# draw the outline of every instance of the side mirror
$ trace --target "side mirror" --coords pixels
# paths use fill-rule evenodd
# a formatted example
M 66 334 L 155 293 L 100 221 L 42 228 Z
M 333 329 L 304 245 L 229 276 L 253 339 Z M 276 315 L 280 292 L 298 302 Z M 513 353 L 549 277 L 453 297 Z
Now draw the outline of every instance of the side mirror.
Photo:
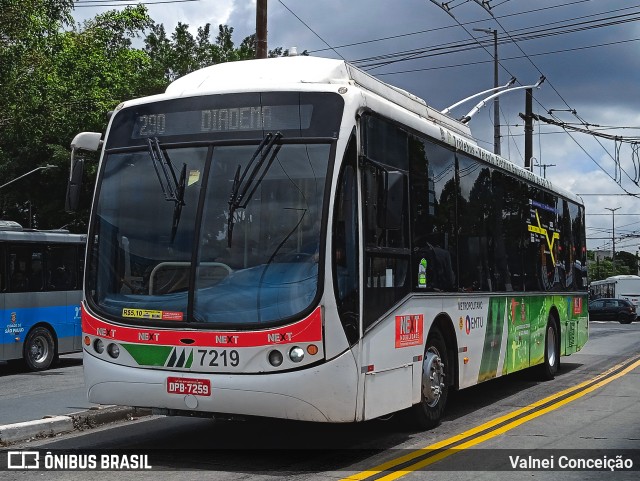
M 71 143 L 72 154 L 76 150 L 97 151 L 101 145 L 101 138 L 102 134 L 95 132 L 81 132 L 75 136 Z
M 76 211 L 78 207 L 84 167 L 84 160 L 75 158 L 77 150 L 97 151 L 102 145 L 101 134 L 96 132 L 83 132 L 76 135 L 72 141 L 71 146 L 71 163 L 70 172 L 65 201 L 65 210 L 70 213 Z
M 65 204 L 65 212 L 71 213 L 76 211 L 78 207 L 81 188 L 84 168 L 84 160 L 80 159 L 74 160 L 72 154 L 72 167 L 66 193 Z
M 399 171 L 391 171 L 381 170 L 379 176 L 377 221 L 379 228 L 390 230 L 397 230 L 402 228 L 402 219 L 404 206 L 405 190 L 405 175 Z

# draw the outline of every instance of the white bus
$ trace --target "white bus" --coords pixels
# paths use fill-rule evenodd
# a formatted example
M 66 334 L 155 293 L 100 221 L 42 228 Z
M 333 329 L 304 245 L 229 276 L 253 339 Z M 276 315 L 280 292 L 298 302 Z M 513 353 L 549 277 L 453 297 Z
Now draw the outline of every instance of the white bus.
M 640 300 L 640 276 L 634 275 L 616 275 L 603 280 L 594 281 L 589 284 L 589 292 L 591 300 L 602 298 L 614 298 L 625 299 L 631 302 L 638 308 Z
M 536 364 L 547 379 L 556 373 L 560 356 L 578 351 L 588 339 L 586 275 L 586 253 L 584 211 L 580 198 L 477 146 L 466 125 L 438 112 L 416 96 L 384 83 L 343 61 L 306 57 L 291 57 L 218 64 L 187 75 L 172 83 L 163 94 L 125 102 L 116 108 L 102 142 L 100 133 L 81 133 L 73 140 L 72 188 L 80 168 L 75 151 L 103 146 L 91 216 L 83 308 L 84 373 L 90 402 L 152 407 L 168 415 L 253 415 L 322 422 L 366 421 L 406 409 L 418 427 L 434 426 L 443 414 L 449 390 L 462 389 Z

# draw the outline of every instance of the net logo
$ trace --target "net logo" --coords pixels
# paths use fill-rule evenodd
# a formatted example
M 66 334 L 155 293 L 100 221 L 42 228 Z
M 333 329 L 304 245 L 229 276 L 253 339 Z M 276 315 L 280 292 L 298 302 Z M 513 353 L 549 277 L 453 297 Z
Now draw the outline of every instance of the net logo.
M 578 315 L 582 313 L 582 298 L 578 297 L 577 297 L 573 299 L 573 314 L 578 314 Z
M 40 465 L 40 459 L 39 461 L 40 454 L 36 451 L 8 451 L 7 468 L 10 469 L 22 470 L 29 469 L 39 469 Z
M 395 340 L 395 347 L 400 348 L 419 345 L 422 345 L 423 339 L 423 315 L 403 315 L 394 317 L 396 321 Z

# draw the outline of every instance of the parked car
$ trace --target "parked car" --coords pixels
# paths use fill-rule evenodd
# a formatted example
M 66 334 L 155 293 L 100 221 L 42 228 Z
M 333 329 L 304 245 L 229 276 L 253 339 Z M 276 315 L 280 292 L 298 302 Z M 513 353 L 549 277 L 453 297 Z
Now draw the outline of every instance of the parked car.
M 609 320 L 618 321 L 623 324 L 628 324 L 636 320 L 637 315 L 635 305 L 629 301 L 624 299 L 610 298 L 601 298 L 590 302 L 589 303 L 589 314 L 590 320 L 602 320 L 607 321 Z

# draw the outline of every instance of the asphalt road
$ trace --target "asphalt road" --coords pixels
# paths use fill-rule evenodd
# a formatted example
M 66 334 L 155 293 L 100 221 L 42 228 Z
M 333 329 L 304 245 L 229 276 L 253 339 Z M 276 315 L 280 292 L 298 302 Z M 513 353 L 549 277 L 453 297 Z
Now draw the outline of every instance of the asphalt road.
M 64 415 L 88 409 L 95 405 L 88 402 L 83 378 L 81 353 L 60 356 L 60 361 L 54 368 L 40 372 L 30 372 L 21 361 L 13 361 L 0 367 L 0 425 L 40 419 L 48 415 Z
M 198 479 L 260 480 L 286 477 L 291 480 L 334 480 L 353 475 L 360 479 L 486 479 L 511 481 L 515 479 L 595 479 L 636 480 L 639 476 L 638 465 L 635 472 L 532 470 L 512 467 L 513 457 L 553 458 L 557 466 L 562 456 L 570 460 L 577 456 L 640 456 L 640 363 L 632 363 L 640 353 L 640 324 L 592 323 L 590 340 L 582 352 L 563 359 L 562 370 L 552 382 L 539 382 L 533 372 L 525 372 L 488 382 L 460 392 L 453 396 L 442 424 L 434 430 L 419 432 L 407 430 L 395 419 L 350 425 L 329 425 L 257 419 L 233 422 L 191 418 L 151 417 L 12 447 L 16 449 L 98 449 L 106 452 L 149 453 L 154 470 L 150 472 L 100 472 L 100 479 L 128 480 L 159 479 L 185 480 Z M 0 473 L 1 479 L 85 480 L 88 472 L 6 472 Z M 8 380 L 29 374 L 18 373 L 1 378 L 3 384 Z M 75 371 L 78 365 L 61 368 Z

